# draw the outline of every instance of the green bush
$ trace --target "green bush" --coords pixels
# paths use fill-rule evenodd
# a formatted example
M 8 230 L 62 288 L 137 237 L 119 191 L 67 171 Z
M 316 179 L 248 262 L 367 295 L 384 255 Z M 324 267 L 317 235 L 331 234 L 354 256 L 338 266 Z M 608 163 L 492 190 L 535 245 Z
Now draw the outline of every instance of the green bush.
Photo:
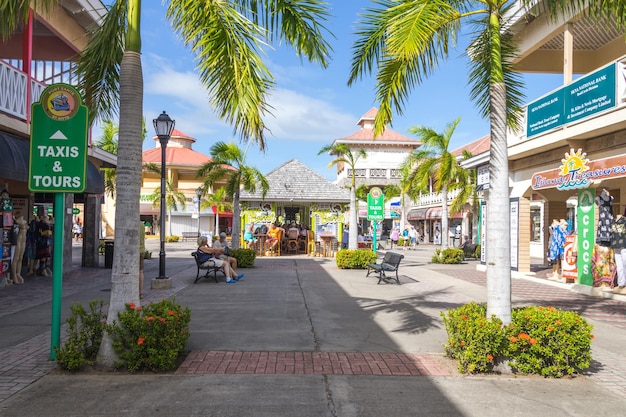
M 444 350 L 447 356 L 457 360 L 459 372 L 468 373 L 490 372 L 499 360 L 506 359 L 513 371 L 525 374 L 536 374 L 548 377 L 560 377 L 577 373 L 589 367 L 591 359 L 592 326 L 576 313 L 561 311 L 551 307 L 529 307 L 513 310 L 511 325 L 502 326 L 501 321 L 495 316 L 488 320 L 486 316 L 486 305 L 473 302 L 441 314 L 448 337 Z
M 60 348 L 54 347 L 57 364 L 66 370 L 73 372 L 80 370 L 85 365 L 92 365 L 95 359 L 100 346 L 105 326 L 106 314 L 102 311 L 104 303 L 102 300 L 92 300 L 89 305 L 89 311 L 88 313 L 80 303 L 73 303 L 70 308 L 71 314 L 66 321 L 68 325 L 66 342 Z
M 480 259 L 481 255 L 481 245 L 477 245 L 474 253 L 474 257 L 478 259 Z
M 483 373 L 492 371 L 497 359 L 501 357 L 506 346 L 503 327 L 501 320 L 494 316 L 489 321 L 486 317 L 486 305 L 473 302 L 452 310 L 449 310 L 447 314 L 441 313 L 448 338 L 444 351 L 447 356 L 457 360 L 459 373 Z
M 464 258 L 463 250 L 456 248 L 447 248 L 443 250 L 439 249 L 435 249 L 435 253 L 431 259 L 431 263 L 444 264 L 459 264 L 463 262 Z
M 164 300 L 159 302 L 150 303 L 143 308 L 132 303 L 127 303 L 124 311 L 118 313 L 118 319 L 111 325 L 107 325 L 107 332 L 111 335 L 113 342 L 113 348 L 120 360 L 115 366 L 126 368 L 131 374 L 141 369 L 157 371 L 167 371 L 175 368 L 178 359 L 184 353 L 189 335 L 190 308 L 183 308 L 173 300 Z
M 254 266 L 254 261 L 256 257 L 256 252 L 254 249 L 241 248 L 231 251 L 231 256 L 237 259 L 237 266 L 243 268 L 250 268 Z
M 180 236 L 172 235 L 171 236 L 167 236 L 165 237 L 165 241 L 169 243 L 172 242 L 178 242 L 180 240 Z
M 376 262 L 377 255 L 374 251 L 361 249 L 359 250 L 342 250 L 336 253 L 336 263 L 338 268 L 343 269 L 366 269 L 368 264 Z
M 510 365 L 513 370 L 524 374 L 538 374 L 550 377 L 561 377 L 574 374 L 589 367 L 591 359 L 592 326 L 575 312 L 558 310 L 552 307 L 525 307 L 527 308 L 513 310 L 511 323 L 506 330 L 508 346 L 508 353 L 511 359 Z

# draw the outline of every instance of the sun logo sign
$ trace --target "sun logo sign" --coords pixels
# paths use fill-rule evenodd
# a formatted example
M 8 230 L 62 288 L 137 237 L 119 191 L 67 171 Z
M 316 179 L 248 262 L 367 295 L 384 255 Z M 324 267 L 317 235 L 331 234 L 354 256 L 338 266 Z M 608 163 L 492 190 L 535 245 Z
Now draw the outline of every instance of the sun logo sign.
M 586 158 L 586 154 L 579 148 L 576 152 L 572 148 L 570 152 L 566 152 L 564 159 L 561 160 L 562 164 L 560 168 L 560 175 L 562 179 L 556 188 L 560 190 L 567 190 L 585 188 L 590 185 L 588 178 L 584 173 L 589 170 L 588 162 L 590 161 Z

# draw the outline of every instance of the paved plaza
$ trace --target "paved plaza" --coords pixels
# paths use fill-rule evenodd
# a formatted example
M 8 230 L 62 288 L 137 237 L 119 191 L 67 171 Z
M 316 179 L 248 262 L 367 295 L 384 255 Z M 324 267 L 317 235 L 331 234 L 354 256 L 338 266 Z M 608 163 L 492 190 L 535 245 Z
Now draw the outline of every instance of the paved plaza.
M 405 256 L 400 268 L 400 285 L 381 283 L 361 270 L 338 270 L 333 259 L 300 255 L 256 259 L 254 268 L 241 270 L 246 278 L 235 284 L 216 283 L 211 279 L 194 283 L 196 269 L 191 256 L 193 242 L 167 244 L 167 271 L 173 282 L 172 290 L 145 290 L 144 303 L 171 296 L 192 311 L 188 356 L 174 372 L 161 374 L 88 371 L 71 375 L 60 370 L 49 359 L 50 342 L 51 280 L 45 277 L 28 277 L 25 285 L 0 288 L 0 416 L 270 416 L 524 416 L 617 416 L 626 408 L 626 296 L 591 296 L 582 288 L 546 280 L 548 271 L 539 268 L 534 276 L 515 275 L 512 285 L 514 305 L 548 305 L 579 312 L 594 325 L 593 360 L 591 368 L 579 377 L 556 380 L 530 376 L 498 375 L 464 376 L 457 372 L 455 363 L 442 356 L 446 336 L 439 313 L 473 300 L 486 301 L 485 273 L 477 270 L 477 260 L 458 265 L 436 265 L 429 262 L 435 247 L 421 244 L 416 251 L 397 251 Z M 109 300 L 110 292 L 110 269 L 76 267 L 64 278 L 63 320 L 67 317 L 71 301 Z M 158 241 L 149 238 L 146 245 L 156 256 L 146 262 L 146 282 L 158 272 Z M 75 264 L 79 265 L 80 246 L 75 245 Z

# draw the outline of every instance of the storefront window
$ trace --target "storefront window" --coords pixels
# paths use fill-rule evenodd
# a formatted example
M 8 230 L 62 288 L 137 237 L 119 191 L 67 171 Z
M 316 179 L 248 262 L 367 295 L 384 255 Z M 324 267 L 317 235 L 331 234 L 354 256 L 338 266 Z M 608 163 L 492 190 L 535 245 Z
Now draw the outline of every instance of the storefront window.
M 541 208 L 530 208 L 530 228 L 531 226 L 530 234 L 530 238 L 531 242 L 541 242 Z

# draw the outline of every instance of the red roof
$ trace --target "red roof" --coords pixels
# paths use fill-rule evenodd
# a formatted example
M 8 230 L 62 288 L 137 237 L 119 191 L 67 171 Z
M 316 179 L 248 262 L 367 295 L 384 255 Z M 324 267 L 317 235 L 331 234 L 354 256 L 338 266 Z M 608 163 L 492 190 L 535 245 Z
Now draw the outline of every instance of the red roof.
M 474 156 L 481 154 L 490 150 L 490 135 L 487 135 L 477 140 L 472 142 L 471 142 L 461 147 L 456 149 L 451 152 L 454 155 L 461 155 L 465 150 L 469 152 Z
M 166 153 L 165 160 L 166 164 L 175 165 L 200 166 L 212 160 L 211 158 L 205 155 L 188 148 L 171 146 L 166 148 Z M 142 163 L 161 163 L 161 148 L 159 147 L 142 152 Z
M 381 135 L 374 137 L 373 130 L 373 122 L 378 112 L 377 108 L 373 107 L 363 115 L 362 115 L 357 124 L 361 126 L 360 130 L 346 137 L 337 139 L 339 141 L 367 141 L 406 142 L 413 142 L 417 144 L 421 143 L 416 139 L 410 138 L 390 129 L 385 129 Z

